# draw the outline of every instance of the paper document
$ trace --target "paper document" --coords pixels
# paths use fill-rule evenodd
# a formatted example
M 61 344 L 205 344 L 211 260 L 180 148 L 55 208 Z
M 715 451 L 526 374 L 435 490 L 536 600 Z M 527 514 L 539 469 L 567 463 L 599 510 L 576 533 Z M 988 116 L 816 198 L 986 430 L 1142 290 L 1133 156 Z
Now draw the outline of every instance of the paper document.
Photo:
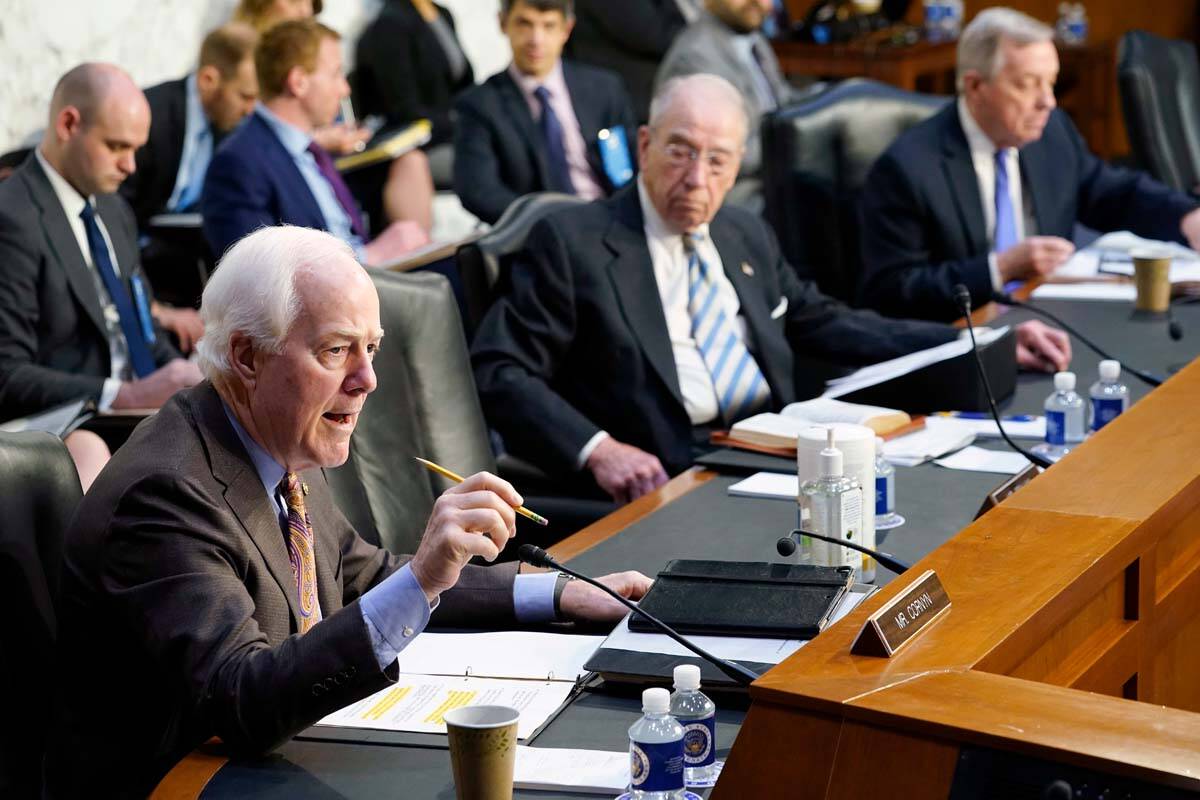
M 944 458 L 938 459 L 934 463 L 940 466 L 957 470 L 987 472 L 1013 475 L 1025 469 L 1030 463 L 1024 456 L 1014 452 L 987 450 L 973 445 Z
M 975 434 L 968 425 L 962 424 L 957 419 L 926 417 L 926 428 L 884 442 L 883 456 L 894 465 L 903 466 L 914 466 L 928 460 L 965 447 L 974 441 Z
M 520 710 L 517 735 L 521 739 L 527 738 L 563 704 L 574 688 L 574 683 L 561 681 L 553 682 L 402 674 L 395 684 L 323 718 L 318 724 L 333 726 L 424 733 L 445 734 L 444 714 L 454 708 L 477 705 L 502 705 Z
M 1177 242 L 1147 239 L 1136 235 L 1129 231 L 1116 231 L 1102 235 L 1091 243 L 1088 247 L 1088 251 L 1106 251 L 1110 253 L 1118 253 L 1128 256 L 1135 250 L 1150 248 L 1169 254 L 1173 259 L 1184 260 L 1195 260 L 1200 259 L 1200 254 L 1193 250 Z
M 930 427 L 939 427 L 945 425 L 968 429 L 978 437 L 1000 439 L 1001 435 L 995 421 L 989 417 L 977 419 L 967 419 L 959 417 L 941 417 L 932 415 L 927 417 L 926 424 Z M 1019 438 L 1043 440 L 1045 436 L 1045 416 L 1037 416 L 1030 419 L 1002 419 L 1005 432 L 1012 438 Z
M 583 666 L 599 646 L 605 637 L 534 632 L 504 631 L 471 633 L 421 633 L 397 657 L 399 672 L 432 675 L 447 675 L 513 679 L 560 680 L 573 681 L 585 672 Z
M 798 480 L 797 475 L 793 474 L 766 472 L 758 472 L 730 486 L 727 491 L 729 495 L 755 498 L 774 499 L 783 499 L 795 502 L 798 495 Z
M 887 361 L 861 368 L 850 375 L 830 380 L 823 397 L 836 398 L 916 371 L 924 367 L 960 356 L 969 352 L 972 344 L 968 337 Z M 979 346 L 984 346 L 1006 334 L 1009 329 L 1005 327 L 978 331 L 976 335 Z
M 1132 283 L 1111 281 L 1103 282 L 1063 283 L 1046 283 L 1035 288 L 1031 294 L 1032 299 L 1114 302 L 1133 302 L 1136 298 L 1136 288 Z
M 597 794 L 612 797 L 626 790 L 630 779 L 629 753 L 574 749 L 543 748 L 518 745 L 514 773 L 514 787 L 520 789 L 542 790 Z

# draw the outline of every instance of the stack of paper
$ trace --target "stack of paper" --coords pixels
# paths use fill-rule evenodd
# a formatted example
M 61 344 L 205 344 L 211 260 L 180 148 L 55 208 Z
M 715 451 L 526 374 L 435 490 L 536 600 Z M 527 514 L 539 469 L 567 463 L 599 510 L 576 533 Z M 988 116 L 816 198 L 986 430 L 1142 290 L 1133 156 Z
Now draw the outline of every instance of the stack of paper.
M 1002 438 L 996 423 L 990 416 L 981 416 L 980 418 L 944 417 L 934 415 L 927 418 L 927 426 L 932 427 L 948 425 L 969 430 L 978 438 Z M 1010 437 L 1041 440 L 1045 438 L 1045 418 L 1041 416 L 1022 416 L 1018 418 L 1002 418 L 1005 433 Z
M 885 458 L 895 466 L 913 466 L 962 448 L 972 443 L 976 436 L 969 426 L 951 418 L 927 417 L 924 429 L 885 442 L 883 452 Z
M 611 797 L 621 793 L 629 785 L 630 773 L 629 753 L 625 752 L 530 747 L 518 745 L 514 773 L 514 788 L 525 789 L 607 795 Z
M 951 469 L 970 471 L 990 472 L 1013 475 L 1029 466 L 1030 462 L 1021 454 L 1008 451 L 996 451 L 972 446 L 963 449 L 953 455 L 936 460 L 934 464 Z

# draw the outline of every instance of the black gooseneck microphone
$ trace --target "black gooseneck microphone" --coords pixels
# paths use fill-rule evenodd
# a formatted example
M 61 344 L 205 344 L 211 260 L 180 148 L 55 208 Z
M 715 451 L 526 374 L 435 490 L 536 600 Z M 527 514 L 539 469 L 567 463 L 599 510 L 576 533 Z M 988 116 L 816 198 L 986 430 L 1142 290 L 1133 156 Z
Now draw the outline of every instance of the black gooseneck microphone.
M 788 535 L 777 540 L 776 546 L 778 554 L 785 557 L 792 555 L 796 550 L 798 536 L 809 536 L 830 543 L 850 548 L 865 554 L 873 558 L 882 566 L 897 574 L 901 574 L 912 566 L 892 554 L 871 549 L 854 542 L 841 540 L 835 537 L 828 536 L 801 529 L 793 529 Z
M 978 352 L 973 325 L 971 318 L 971 302 L 969 290 L 963 284 L 959 284 L 954 287 L 955 298 L 963 313 L 971 341 L 971 353 L 988 400 L 991 414 L 997 425 L 1000 433 L 1005 442 L 1016 452 L 1022 455 L 1032 463 L 1044 469 L 1048 469 L 1054 463 L 1045 458 L 1033 453 L 1018 445 L 1012 440 L 1004 429 L 996 404 L 995 399 L 980 356 Z
M 1101 348 L 1087 337 L 1052 313 L 1031 304 L 1018 300 L 1007 293 L 993 292 L 990 298 L 993 302 L 1000 304 L 1023 309 L 1052 321 L 1085 344 L 1103 359 L 1118 360 Z M 1157 387 L 1164 381 L 1161 377 L 1134 367 L 1121 360 L 1123 369 L 1152 387 Z M 1168 333 L 1174 341 L 1182 337 L 1182 328 L 1169 316 Z M 956 287 L 956 292 L 960 288 L 966 287 Z
M 649 622 L 675 641 L 718 668 L 725 674 L 740 685 L 747 686 L 761 676 L 735 662 L 725 660 L 711 654 L 678 633 L 665 623 L 641 609 L 636 604 L 621 596 L 610 588 L 589 577 L 574 571 L 560 564 L 542 548 L 526 543 L 517 548 L 519 561 L 541 568 L 553 569 L 571 576 L 600 589 Z

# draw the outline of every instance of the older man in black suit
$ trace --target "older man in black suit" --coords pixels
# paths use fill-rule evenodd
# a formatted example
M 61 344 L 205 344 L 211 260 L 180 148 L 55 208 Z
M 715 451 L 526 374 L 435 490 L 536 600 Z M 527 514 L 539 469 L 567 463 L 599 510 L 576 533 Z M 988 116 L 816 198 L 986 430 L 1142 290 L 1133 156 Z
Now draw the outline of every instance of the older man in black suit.
M 625 88 L 615 73 L 563 60 L 560 56 L 574 25 L 572 0 L 501 0 L 501 25 L 512 46 L 513 61 L 508 69 L 490 77 L 486 82 L 461 94 L 456 104 L 454 187 L 465 208 L 485 222 L 494 223 L 514 200 L 527 193 L 556 190 L 592 199 L 607 196 L 633 175 L 632 138 L 636 123 Z
M 1051 28 L 1007 7 L 982 10 L 965 29 L 958 43 L 958 101 L 901 136 L 873 166 L 862 192 L 862 272 L 859 302 L 889 314 L 948 320 L 961 315 L 953 287 L 965 284 L 977 306 L 1008 284 L 1050 273 L 1075 252 L 1071 237 L 1076 221 L 1099 231 L 1128 230 L 1153 239 L 1179 240 L 1200 248 L 1200 216 L 1194 199 L 1171 190 L 1139 172 L 1111 167 L 1092 154 L 1069 119 L 1055 108 L 1054 86 L 1060 68 Z
M 810 374 L 794 374 L 793 350 L 845 364 L 868 364 L 955 339 L 955 329 L 941 324 L 885 319 L 872 312 L 851 310 L 826 297 L 784 262 L 774 237 L 760 218 L 722 203 L 737 175 L 748 126 L 740 94 L 723 78 L 703 74 L 668 80 L 652 105 L 650 123 L 639 130 L 638 147 L 643 170 L 636 184 L 609 199 L 553 214 L 532 230 L 524 255 L 513 266 L 507 293 L 491 308 L 475 338 L 472 360 L 486 415 L 514 453 L 558 474 L 587 468 L 598 486 L 620 501 L 651 490 L 691 463 L 693 441 L 742 417 L 822 392 L 821 382 Z M 1050 358 L 1055 367 L 1066 366 L 1069 350 L 1065 335 L 1029 322 L 1020 331 L 1021 342 Z

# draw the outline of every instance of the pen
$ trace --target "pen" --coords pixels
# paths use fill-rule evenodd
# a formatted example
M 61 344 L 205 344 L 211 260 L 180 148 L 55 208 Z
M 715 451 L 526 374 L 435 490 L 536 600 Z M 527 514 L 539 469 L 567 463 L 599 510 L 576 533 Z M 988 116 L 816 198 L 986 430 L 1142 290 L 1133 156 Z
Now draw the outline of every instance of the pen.
M 991 420 L 991 415 L 984 412 L 948 411 L 944 412 L 937 412 L 936 416 L 947 417 L 970 420 Z M 1000 421 L 1007 422 L 1033 422 L 1037 420 L 1037 416 L 1023 414 L 1002 417 Z
M 413 457 L 419 462 L 433 472 L 457 483 L 462 483 L 465 479 L 461 476 L 435 463 L 419 457 Z M 536 513 L 522 506 L 515 508 L 516 512 L 542 526 L 548 526 L 548 520 Z

